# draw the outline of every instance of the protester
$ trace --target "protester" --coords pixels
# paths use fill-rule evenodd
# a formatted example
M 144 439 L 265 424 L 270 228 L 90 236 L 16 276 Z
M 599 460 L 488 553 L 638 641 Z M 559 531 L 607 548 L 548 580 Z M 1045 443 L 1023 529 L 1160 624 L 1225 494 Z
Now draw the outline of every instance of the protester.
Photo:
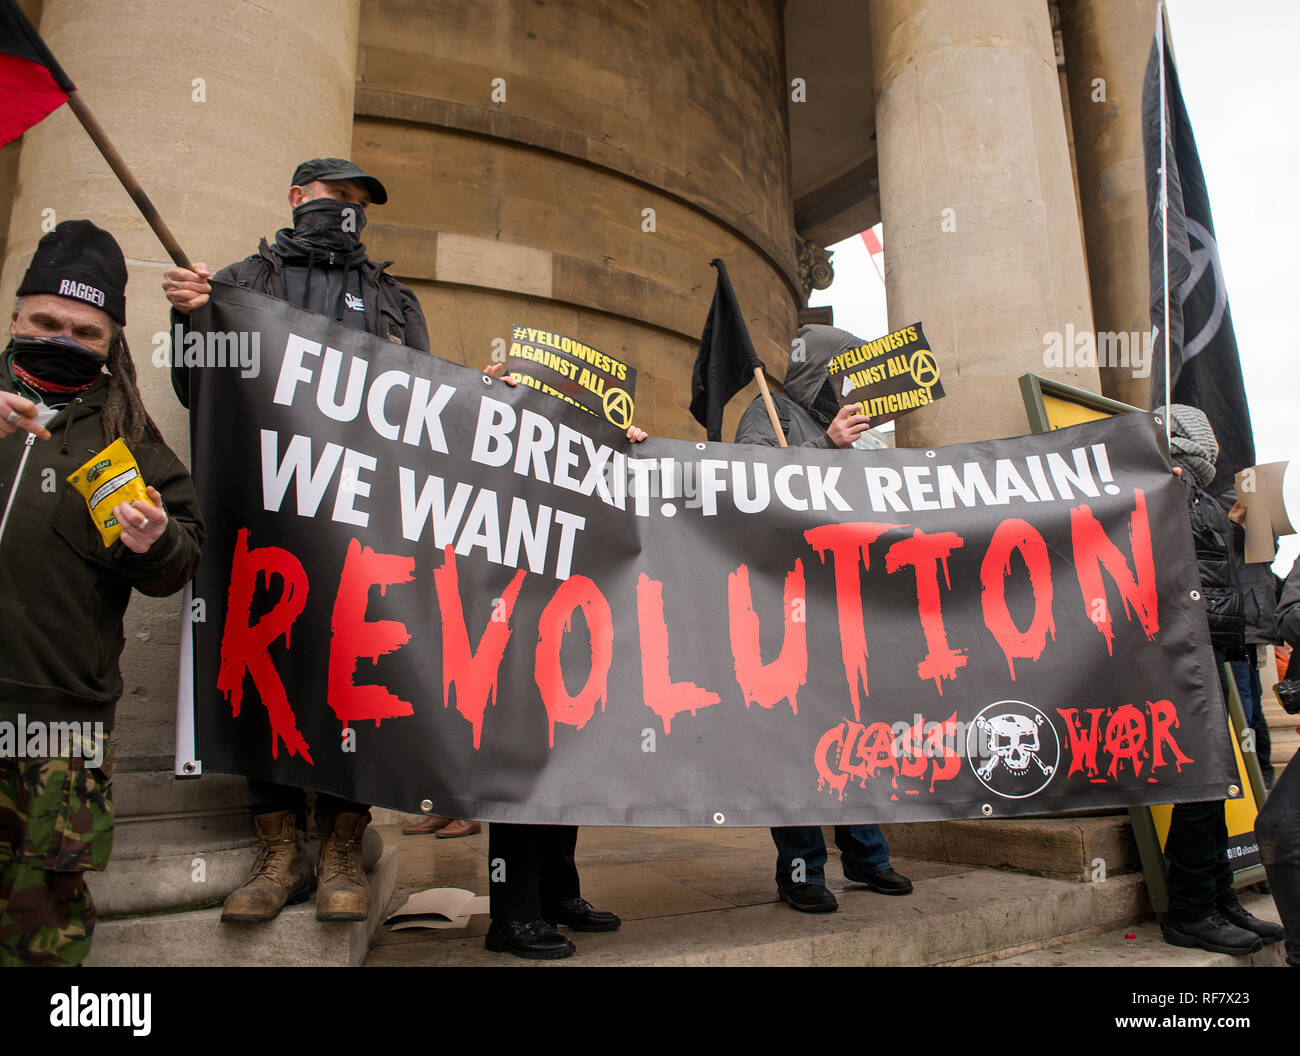
M 111 730 L 123 685 L 118 663 L 123 647 L 123 618 L 133 589 L 160 598 L 180 590 L 195 572 L 205 532 L 192 482 L 143 405 L 124 331 L 126 270 L 122 252 L 112 235 L 86 220 L 66 220 L 42 238 L 18 289 L 9 344 L 0 358 L 0 494 L 5 510 L 0 527 L 0 596 L 5 599 L 4 649 L 0 652 L 0 720 L 6 727 L 48 732 L 34 758 L 27 755 L 29 744 L 15 743 L 15 757 L 0 758 L 0 965 L 79 965 L 89 951 L 97 914 L 83 874 L 106 867 L 113 841 Z M 117 503 L 112 510 L 121 536 L 109 546 L 69 476 L 119 437 L 125 442 L 147 487 L 148 499 Z M 65 744 L 54 744 L 62 723 L 73 729 Z
M 839 409 L 826 366 L 835 355 L 866 343 L 849 332 L 825 325 L 805 325 L 796 333 L 784 384 L 785 395 L 773 395 L 779 420 L 789 445 L 830 449 L 867 446 L 870 421 L 854 404 Z M 839 903 L 825 885 L 824 869 L 828 853 L 820 826 L 772 827 L 771 832 L 777 851 L 776 881 L 780 898 L 797 911 L 833 912 Z M 912 882 L 892 869 L 886 839 L 878 825 L 835 826 L 835 837 L 845 878 L 884 895 L 907 895 L 913 891 Z M 735 440 L 739 443 L 779 446 L 764 402 L 757 397 L 741 418 Z
M 492 869 L 501 862 L 502 875 L 491 875 L 489 889 L 491 922 L 484 947 L 491 952 L 507 952 L 526 959 L 561 959 L 577 952 L 572 941 L 555 930 L 559 924 L 578 932 L 604 932 L 619 929 L 622 920 L 614 913 L 598 911 L 581 897 L 579 876 L 575 860 L 578 827 L 569 825 L 527 825 L 492 822 L 489 826 L 488 860 Z M 493 363 L 483 372 L 512 386 L 518 384 L 505 374 L 506 363 Z M 625 436 L 633 443 L 646 440 L 646 432 L 630 425 Z
M 1168 880 L 1168 912 L 1162 928 L 1165 941 L 1173 945 L 1236 955 L 1249 954 L 1282 937 L 1280 926 L 1257 919 L 1242 907 L 1235 893 L 1231 866 L 1227 855 L 1228 837 L 1223 800 L 1175 804 L 1165 845 Z M 1206 416 L 1197 408 L 1177 404 L 1170 406 L 1171 449 L 1174 471 L 1184 484 L 1197 557 L 1201 597 L 1207 616 L 1215 665 L 1224 701 L 1229 693 L 1223 667 L 1225 660 L 1240 655 L 1244 644 L 1243 604 L 1231 551 L 1243 544 L 1239 525 L 1244 521 L 1245 507 L 1237 503 L 1229 514 L 1203 489 L 1214 479 L 1219 446 Z
M 318 157 L 297 166 L 288 193 L 294 226 L 278 231 L 273 246 L 261 239 L 258 252 L 216 274 L 215 281 L 237 284 L 290 302 L 348 326 L 426 352 L 430 351 L 426 322 L 414 293 L 385 272 L 388 265 L 371 262 L 360 239 L 369 205 L 383 205 L 389 197 L 382 183 L 348 160 Z M 227 898 L 221 919 L 226 922 L 264 922 L 273 919 L 285 904 L 304 900 L 317 887 L 316 916 L 321 921 L 364 921 L 370 909 L 370 889 L 362 864 L 361 841 L 370 817 L 369 806 L 325 793 L 316 794 L 315 821 L 322 838 L 316 878 L 305 853 L 306 789 L 250 778 L 253 823 L 258 836 L 257 854 L 248 880 Z M 193 270 L 174 268 L 164 272 L 163 289 L 174 310 L 174 322 L 183 327 L 185 315 L 207 302 L 211 289 L 207 265 L 197 262 Z M 173 385 L 182 403 L 189 407 L 190 368 L 173 366 Z
M 1265 802 L 1256 822 L 1256 833 L 1271 892 L 1285 928 L 1287 964 L 1300 968 L 1300 765 L 1293 760 L 1284 769 Z M 1296 560 L 1288 576 L 1277 606 L 1276 634 L 1293 649 L 1300 641 L 1300 560 Z

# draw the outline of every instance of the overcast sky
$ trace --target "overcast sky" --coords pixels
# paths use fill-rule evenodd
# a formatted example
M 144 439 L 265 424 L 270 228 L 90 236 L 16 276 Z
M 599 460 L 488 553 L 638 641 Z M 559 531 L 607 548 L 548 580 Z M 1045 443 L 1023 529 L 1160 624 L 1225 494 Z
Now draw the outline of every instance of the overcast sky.
M 1300 348 L 1294 315 L 1300 302 L 1300 269 L 1295 265 L 1293 191 L 1300 164 L 1296 109 L 1300 101 L 1300 66 L 1293 52 L 1300 33 L 1300 4 L 1295 0 L 1167 0 L 1174 49 L 1186 103 L 1207 182 L 1255 436 L 1258 463 L 1290 460 L 1285 489 L 1290 519 L 1300 527 Z M 812 304 L 833 304 L 836 325 L 869 339 L 887 332 L 883 285 L 860 238 L 855 237 L 834 247 L 835 283 L 812 297 Z M 1282 538 L 1275 570 L 1284 576 L 1300 549 L 1300 535 Z M 882 233 L 888 253 L 888 231 Z

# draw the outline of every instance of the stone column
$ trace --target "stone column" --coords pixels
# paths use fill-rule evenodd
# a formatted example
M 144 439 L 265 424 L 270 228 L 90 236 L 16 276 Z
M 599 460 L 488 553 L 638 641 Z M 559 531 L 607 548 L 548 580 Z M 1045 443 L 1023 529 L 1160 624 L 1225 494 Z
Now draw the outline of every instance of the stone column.
M 1062 28 L 1095 322 L 1098 332 L 1129 335 L 1130 365 L 1102 364 L 1100 374 L 1103 393 L 1114 399 L 1145 408 L 1149 389 L 1149 361 L 1135 369 L 1131 353 L 1133 337 L 1149 333 L 1148 224 L 1141 129 L 1141 94 L 1144 71 L 1156 20 L 1156 0 L 1060 0 Z
M 295 164 L 311 156 L 348 154 L 356 67 L 359 0 L 284 0 L 272 5 L 216 0 L 187 9 L 110 0 L 44 0 L 39 30 L 192 259 L 206 261 L 214 270 L 255 250 L 258 238 L 288 224 L 288 184 Z M 152 912 L 219 901 L 246 875 L 250 837 L 244 779 L 212 775 L 184 782 L 171 778 L 181 597 L 153 600 L 135 594 L 127 616 L 122 667 L 125 685 L 113 738 L 119 767 L 115 783 L 118 827 L 110 869 L 89 883 L 102 916 Z M 188 452 L 188 418 L 172 393 L 167 368 L 152 361 L 168 328 L 168 308 L 160 289 L 161 272 L 171 265 L 158 241 L 66 106 L 23 136 L 0 290 L 7 306 L 40 236 L 58 220 L 85 217 L 114 233 L 128 263 L 127 330 L 146 403 L 170 445 L 184 458 Z
M 1045 366 L 1045 335 L 1092 328 L 1089 295 L 1047 4 L 1036 0 L 872 0 L 871 29 L 883 223 L 887 232 L 886 277 L 891 328 L 922 320 L 941 367 L 946 398 L 898 420 L 898 446 L 919 446 L 1015 435 L 1029 431 L 1016 378 L 1030 371 L 1098 392 L 1096 368 L 1052 369 Z
M 366 234 L 373 256 L 396 261 L 391 271 L 416 291 L 430 320 L 435 354 L 480 367 L 515 322 L 552 329 L 628 358 L 637 371 L 635 421 L 655 435 L 703 439 L 703 430 L 689 414 L 691 372 L 716 281 L 710 259 L 724 258 L 759 356 L 782 377 L 802 298 L 795 255 L 782 3 L 777 0 L 692 0 L 641 6 L 616 0 L 539 4 L 531 0 L 489 0 L 465 8 L 394 0 L 368 0 L 362 25 L 353 148 L 356 161 L 387 180 L 391 204 L 372 212 Z M 728 440 L 757 390 L 754 386 L 731 401 L 722 431 Z

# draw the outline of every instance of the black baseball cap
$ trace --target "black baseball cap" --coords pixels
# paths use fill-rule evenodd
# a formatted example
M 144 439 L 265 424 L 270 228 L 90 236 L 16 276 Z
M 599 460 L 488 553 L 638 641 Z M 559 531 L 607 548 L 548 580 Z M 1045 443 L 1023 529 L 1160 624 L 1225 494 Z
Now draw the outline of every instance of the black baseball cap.
M 383 184 L 377 179 L 364 173 L 362 169 L 353 163 L 344 159 L 327 157 L 314 159 L 302 163 L 295 169 L 290 186 L 304 186 L 314 181 L 353 180 L 363 185 L 369 193 L 373 204 L 380 205 L 387 203 L 388 196 Z

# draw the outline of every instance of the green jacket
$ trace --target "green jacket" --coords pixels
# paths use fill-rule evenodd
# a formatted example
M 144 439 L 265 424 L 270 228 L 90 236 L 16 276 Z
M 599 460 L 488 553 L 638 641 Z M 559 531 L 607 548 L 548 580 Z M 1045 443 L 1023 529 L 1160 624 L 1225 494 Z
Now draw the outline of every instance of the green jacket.
M 15 496 L 0 547 L 0 720 L 15 721 L 20 712 L 31 720 L 102 722 L 109 731 L 123 686 L 118 664 L 123 645 L 123 618 L 133 588 L 153 597 L 167 596 L 183 588 L 195 572 L 206 533 L 190 475 L 171 450 L 162 442 L 129 444 L 145 483 L 159 490 L 168 516 L 167 530 L 146 554 L 134 554 L 119 541 L 106 549 L 82 497 L 65 478 L 105 446 L 100 416 L 107 394 L 106 378 L 46 424 L 53 438 L 25 444 L 30 434 L 20 431 L 0 439 L 0 513 Z M 0 372 L 0 389 L 14 391 L 7 370 Z M 25 447 L 28 455 L 18 475 Z

